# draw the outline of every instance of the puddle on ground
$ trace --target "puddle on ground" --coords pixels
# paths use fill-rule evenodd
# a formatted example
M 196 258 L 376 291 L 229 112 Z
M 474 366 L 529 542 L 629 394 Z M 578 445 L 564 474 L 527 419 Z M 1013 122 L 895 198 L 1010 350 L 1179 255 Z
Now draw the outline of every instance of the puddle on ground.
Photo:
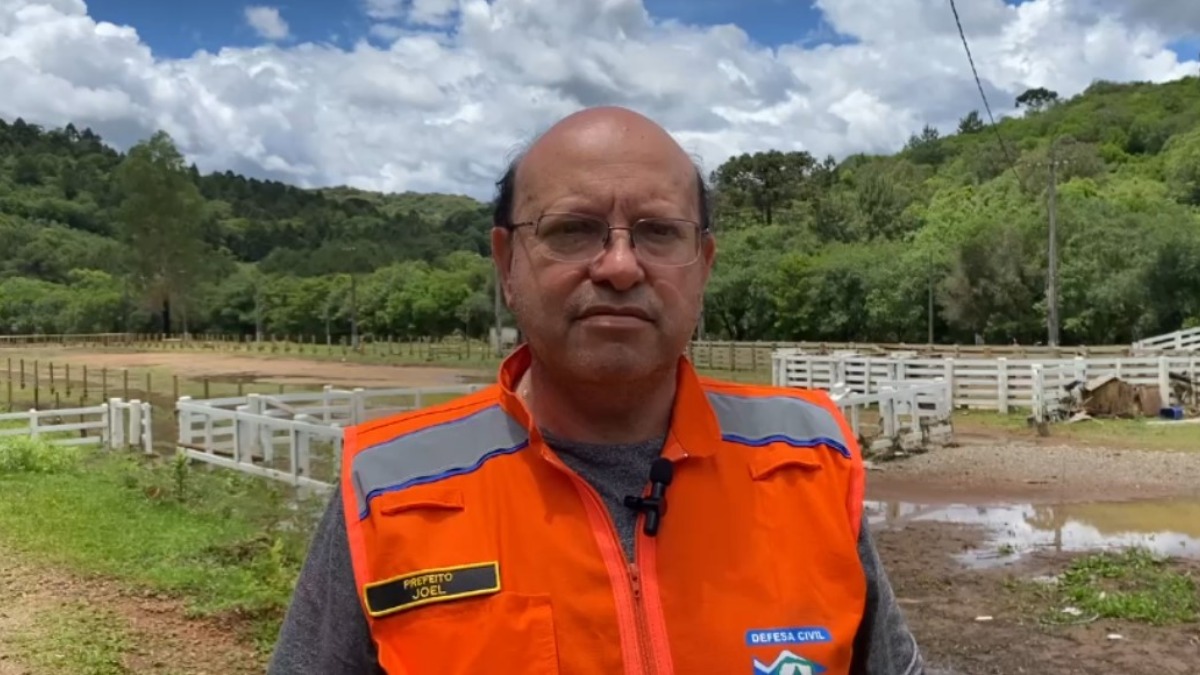
M 959 555 L 960 562 L 972 567 L 990 567 L 1016 562 L 1025 554 L 1038 550 L 1069 552 L 1111 550 L 1137 546 L 1165 555 L 1200 559 L 1200 500 L 1145 500 L 1147 501 L 1080 503 L 1054 505 L 1032 504 L 921 504 L 906 502 L 867 501 L 866 506 L 870 523 L 888 528 L 910 522 L 925 521 L 984 526 L 988 540 L 982 548 L 965 551 Z

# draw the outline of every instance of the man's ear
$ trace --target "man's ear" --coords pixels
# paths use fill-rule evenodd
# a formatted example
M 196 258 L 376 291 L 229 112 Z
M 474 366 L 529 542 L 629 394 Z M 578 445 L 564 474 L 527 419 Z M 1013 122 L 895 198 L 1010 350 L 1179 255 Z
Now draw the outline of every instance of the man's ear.
M 511 307 L 510 299 L 509 282 L 513 253 L 512 230 L 498 225 L 494 225 L 491 232 L 491 246 L 493 262 L 506 306 Z
M 716 243 L 715 238 L 710 234 L 703 236 L 702 245 L 702 251 L 701 253 L 705 268 L 705 279 L 711 274 L 712 267 L 715 261 L 716 249 Z

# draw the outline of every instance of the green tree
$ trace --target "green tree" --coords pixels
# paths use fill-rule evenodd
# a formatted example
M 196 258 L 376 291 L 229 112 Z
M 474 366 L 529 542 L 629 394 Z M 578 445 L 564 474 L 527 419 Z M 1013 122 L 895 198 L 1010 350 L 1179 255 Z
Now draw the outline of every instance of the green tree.
M 187 171 L 183 158 L 166 132 L 158 132 L 149 139 L 134 146 L 116 170 L 115 179 L 122 198 L 117 214 L 122 242 L 128 247 L 128 262 L 133 281 L 149 302 L 160 311 L 161 329 L 165 334 L 173 331 L 172 304 L 185 304 L 205 268 L 207 252 L 200 235 L 203 199 Z
M 736 209 L 751 209 L 760 223 L 770 226 L 775 222 L 776 215 L 787 208 L 801 195 L 804 183 L 818 164 L 810 153 L 802 151 L 785 152 L 772 150 L 751 154 L 743 154 L 731 159 L 719 167 L 714 173 L 712 180 L 719 197 Z
M 973 110 L 959 121 L 958 130 L 958 134 L 973 134 L 978 133 L 984 130 L 985 126 L 977 110 Z

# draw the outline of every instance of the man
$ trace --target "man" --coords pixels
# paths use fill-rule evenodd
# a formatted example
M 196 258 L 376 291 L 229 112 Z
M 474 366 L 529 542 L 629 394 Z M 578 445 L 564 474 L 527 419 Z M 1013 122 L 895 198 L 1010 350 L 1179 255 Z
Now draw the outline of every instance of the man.
M 655 123 L 626 109 L 596 108 L 570 115 L 541 136 L 500 180 L 492 234 L 493 254 L 506 300 L 528 342 L 505 360 L 496 385 L 453 402 L 347 429 L 340 488 L 319 528 L 284 625 L 270 671 L 277 674 L 612 673 L 914 674 L 924 669 L 871 542 L 862 514 L 864 471 L 858 447 L 844 420 L 823 393 L 702 380 L 682 356 L 695 327 L 715 253 L 704 181 L 684 151 Z

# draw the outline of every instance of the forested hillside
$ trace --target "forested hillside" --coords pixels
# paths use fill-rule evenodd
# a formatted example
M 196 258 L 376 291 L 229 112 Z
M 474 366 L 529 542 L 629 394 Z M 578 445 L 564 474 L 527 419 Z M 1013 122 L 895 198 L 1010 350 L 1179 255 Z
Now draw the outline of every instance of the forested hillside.
M 768 152 L 732 158 L 711 175 L 717 198 L 719 258 L 704 322 L 709 336 L 738 339 L 926 341 L 932 298 L 935 341 L 1045 342 L 1049 192 L 1053 173 L 1058 236 L 1061 337 L 1064 344 L 1126 342 L 1140 336 L 1200 324 L 1200 80 L 1190 78 L 1162 85 L 1098 83 L 1069 101 L 1046 89 L 1030 90 L 1017 99 L 1024 113 L 991 128 L 977 112 L 965 111 L 957 132 L 942 138 L 932 127 L 915 132 L 904 150 L 893 156 L 820 159 L 801 152 Z M 385 195 L 344 188 L 309 190 L 222 173 L 201 175 L 184 161 L 165 134 L 159 134 L 121 155 L 88 130 L 44 129 L 15 120 L 0 122 L 0 332 L 201 331 L 345 336 L 355 315 L 361 333 L 407 337 L 486 333 L 492 315 L 487 206 L 463 196 L 414 194 Z

